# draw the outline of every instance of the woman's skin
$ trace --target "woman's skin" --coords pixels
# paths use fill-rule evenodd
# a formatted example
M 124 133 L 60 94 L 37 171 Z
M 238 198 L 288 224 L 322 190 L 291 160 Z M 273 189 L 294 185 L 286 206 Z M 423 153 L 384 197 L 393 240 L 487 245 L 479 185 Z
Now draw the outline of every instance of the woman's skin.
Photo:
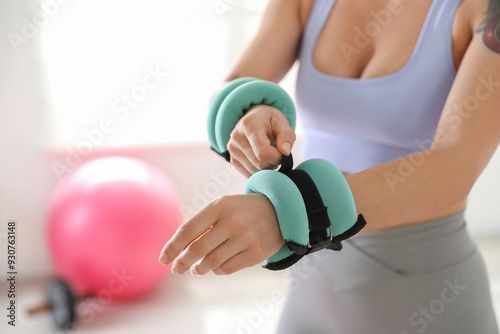
M 456 13 L 452 29 L 452 52 L 457 74 L 441 115 L 434 140 L 429 138 L 429 149 L 346 176 L 359 212 L 363 214 L 367 222 L 364 232 L 382 230 L 437 219 L 463 210 L 470 190 L 500 143 L 500 36 L 491 33 L 500 31 L 499 14 L 500 0 L 463 0 Z M 313 62 L 318 69 L 330 75 L 353 78 L 372 78 L 386 75 L 400 69 L 411 55 L 432 0 L 401 0 L 397 3 L 386 0 L 337 0 L 320 36 L 313 54 Z M 181 274 L 190 269 L 192 274 L 199 275 L 212 271 L 216 274 L 229 274 L 260 263 L 278 251 L 284 243 L 273 207 L 263 194 L 222 196 L 207 204 L 202 210 L 184 223 L 162 250 L 160 261 L 165 264 L 173 262 L 172 270 L 173 274 Z M 270 0 L 258 32 L 228 76 L 228 80 L 249 76 L 279 82 L 297 59 L 300 40 L 313 0 Z M 279 163 L 282 154 L 288 155 L 295 141 L 295 136 L 280 112 L 268 106 L 255 106 L 240 120 L 232 134 L 228 147 L 232 157 L 231 162 L 246 178 L 260 169 L 272 168 Z M 364 47 L 346 56 L 339 46 L 343 42 L 353 41 L 355 27 L 362 27 L 374 17 L 370 14 L 396 5 L 400 6 L 388 25 Z M 270 146 L 270 141 L 276 141 L 276 147 Z

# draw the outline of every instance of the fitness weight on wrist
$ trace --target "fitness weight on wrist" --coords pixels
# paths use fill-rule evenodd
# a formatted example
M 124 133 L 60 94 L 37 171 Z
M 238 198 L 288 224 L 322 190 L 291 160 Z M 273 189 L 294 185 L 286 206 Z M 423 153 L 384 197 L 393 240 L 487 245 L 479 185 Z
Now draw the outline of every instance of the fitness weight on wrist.
M 280 270 L 289 267 L 306 255 L 322 249 L 341 250 L 341 242 L 359 232 L 366 224 L 362 214 L 358 215 L 350 188 L 342 173 L 330 162 L 320 159 L 311 159 L 300 164 L 294 170 L 292 156 L 283 156 L 280 170 L 262 170 L 251 176 L 245 185 L 245 193 L 260 193 L 266 196 L 274 207 L 285 243 L 280 250 L 266 261 L 265 269 Z M 230 162 L 230 157 L 227 148 L 231 133 L 239 120 L 252 105 L 263 104 L 272 106 L 283 112 L 291 128 L 295 129 L 296 114 L 293 102 L 286 92 L 274 83 L 253 78 L 241 78 L 231 82 L 216 95 L 210 106 L 207 124 L 211 148 Z
M 283 158 L 281 170 L 277 171 L 266 170 L 260 171 L 251 176 L 245 187 L 245 193 L 262 193 L 270 200 L 275 209 L 281 232 L 286 244 L 266 262 L 265 268 L 272 270 L 280 270 L 289 267 L 306 255 L 322 249 L 327 249 L 339 251 L 342 247 L 341 242 L 359 232 L 366 224 L 363 215 L 357 215 L 353 197 L 347 182 L 340 171 L 331 163 L 322 159 L 311 159 L 300 164 L 294 171 L 291 156 Z
M 207 121 L 207 129 L 208 135 L 212 149 L 228 161 L 230 161 L 230 157 L 227 147 L 231 133 L 240 119 L 244 116 L 245 112 L 253 106 L 261 104 L 271 106 L 283 112 L 291 128 L 295 131 L 296 121 L 296 115 L 294 103 L 285 90 L 273 82 L 260 80 L 255 78 L 239 78 L 228 83 L 214 98 L 210 104 Z

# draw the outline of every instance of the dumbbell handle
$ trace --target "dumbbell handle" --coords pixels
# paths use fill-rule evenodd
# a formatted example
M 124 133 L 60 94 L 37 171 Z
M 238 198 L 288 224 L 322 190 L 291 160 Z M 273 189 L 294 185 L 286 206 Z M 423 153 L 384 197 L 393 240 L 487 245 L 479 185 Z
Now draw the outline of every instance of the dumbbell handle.
M 34 307 L 33 307 L 27 310 L 28 314 L 31 315 L 48 311 L 52 309 L 51 304 L 47 302 Z M 87 293 L 76 297 L 76 301 L 79 302 L 88 299 L 93 298 L 94 295 L 91 293 Z

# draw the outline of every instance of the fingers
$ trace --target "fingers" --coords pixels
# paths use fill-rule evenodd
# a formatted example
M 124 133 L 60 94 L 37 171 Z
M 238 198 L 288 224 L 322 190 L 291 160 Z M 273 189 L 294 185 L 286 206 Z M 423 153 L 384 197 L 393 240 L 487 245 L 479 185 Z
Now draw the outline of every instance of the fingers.
M 281 159 L 281 154 L 276 148 L 271 146 L 269 140 L 266 144 L 259 146 L 251 143 L 256 134 L 251 132 L 248 136 L 235 133 L 228 143 L 228 149 L 232 159 L 238 162 L 248 173 L 244 174 L 253 174 L 260 170 L 273 168 L 278 165 Z M 260 133 L 266 138 L 268 137 L 261 131 Z
M 271 123 L 273 135 L 276 139 L 276 146 L 280 152 L 282 154 L 286 156 L 290 155 L 292 147 L 296 139 L 296 134 L 289 125 L 288 122 L 283 114 L 279 114 L 272 118 Z
M 244 169 L 243 173 L 246 177 L 246 174 L 251 175 L 257 172 L 259 169 L 249 160 L 248 155 L 253 155 L 253 152 L 249 152 L 249 149 L 243 147 L 244 152 L 240 146 L 241 141 L 245 140 L 244 138 L 239 141 L 235 140 L 231 138 L 227 146 L 231 157 L 231 163 L 236 166 L 233 161 L 237 161 L 240 166 Z M 244 142 L 243 145 L 244 147 Z
M 244 251 L 235 255 L 226 261 L 220 266 L 217 269 L 213 270 L 214 274 L 219 275 L 227 275 L 232 274 L 238 271 L 256 264 L 249 260 L 252 258 L 248 256 L 248 251 Z
M 236 170 L 246 178 L 250 178 L 252 174 L 248 170 L 244 168 L 242 164 L 232 157 L 230 161 L 232 165 L 236 168 Z
M 238 163 L 233 165 L 245 176 L 251 175 L 260 170 L 275 168 L 281 161 L 282 154 L 290 155 L 291 146 L 295 140 L 295 135 L 283 114 L 279 111 L 268 110 L 267 114 L 258 114 L 258 111 L 263 112 L 267 112 L 262 109 L 256 109 L 242 118 L 233 131 L 227 147 L 231 156 L 231 160 Z M 271 145 L 271 141 L 275 141 L 275 137 L 280 139 L 281 150 Z M 273 112 L 279 113 L 278 119 L 273 121 L 271 116 Z M 268 107 L 270 110 L 275 108 Z
M 166 243 L 161 252 L 159 260 L 162 264 L 167 264 L 171 262 L 191 243 L 215 224 L 217 223 L 219 214 L 215 207 L 216 207 L 213 203 L 218 201 L 214 200 L 179 227 L 172 238 Z
M 228 240 L 222 244 L 207 255 L 198 263 L 194 265 L 191 269 L 191 273 L 194 275 L 203 275 L 211 271 L 219 268 L 223 265 L 230 259 L 236 255 L 244 251 L 246 246 L 241 243 L 236 242 L 233 240 Z
M 281 154 L 276 147 L 271 146 L 271 140 L 269 135 L 264 129 L 260 129 L 260 131 L 251 131 L 251 129 L 245 128 L 245 136 L 246 142 L 242 142 L 242 144 L 246 144 L 246 149 L 252 152 L 254 157 L 255 161 L 252 161 L 259 170 L 266 169 L 279 164 L 281 160 Z M 274 136 L 271 138 L 274 139 Z
M 228 274 L 259 263 L 278 251 L 282 246 L 284 242 L 272 203 L 263 194 L 246 194 L 221 197 L 211 202 L 192 218 L 182 225 L 163 249 L 161 255 L 167 257 L 159 260 L 162 264 L 172 263 L 172 273 L 177 274 L 182 274 L 191 268 L 191 272 L 196 275 L 202 275 L 210 271 L 220 274 Z
M 217 225 L 216 225 L 191 243 L 174 261 L 172 267 L 172 272 L 175 274 L 181 275 L 191 267 L 195 263 L 209 254 L 215 249 L 221 248 L 229 238 L 228 233 L 226 233 Z M 217 260 L 224 255 L 219 253 Z M 222 248 L 228 248 L 227 246 Z M 226 250 L 230 252 L 230 249 Z

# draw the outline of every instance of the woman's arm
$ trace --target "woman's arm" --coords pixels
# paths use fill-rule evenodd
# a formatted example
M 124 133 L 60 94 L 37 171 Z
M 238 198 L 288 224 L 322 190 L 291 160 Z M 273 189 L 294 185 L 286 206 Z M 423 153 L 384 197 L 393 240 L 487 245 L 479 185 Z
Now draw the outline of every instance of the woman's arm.
M 228 74 L 226 80 L 229 81 L 241 77 L 256 77 L 263 80 L 278 82 L 284 77 L 296 60 L 302 34 L 304 22 L 303 14 L 304 12 L 304 4 L 308 6 L 313 1 L 295 0 L 270 0 L 264 12 L 260 26 L 255 36 L 232 69 Z
M 500 142 L 500 50 L 500 37 L 491 33 L 500 31 L 498 16 L 490 15 L 484 24 L 486 28 L 476 32 L 463 59 L 446 103 L 434 138 L 429 138 L 430 148 L 426 150 L 346 177 L 354 196 L 358 210 L 365 216 L 368 224 L 365 230 L 378 230 L 418 222 L 456 212 L 464 207 L 467 196 L 476 180 L 484 169 Z M 204 274 L 211 271 L 217 274 L 229 274 L 261 262 L 275 253 L 284 244 L 273 207 L 267 198 L 260 194 L 225 196 L 214 200 L 180 227 L 172 239 L 168 241 L 162 251 L 160 261 L 165 264 L 173 262 L 172 272 L 180 275 L 190 268 L 194 274 Z M 485 16 L 486 0 L 481 0 L 484 5 L 474 27 L 479 27 Z M 245 66 L 235 67 L 243 70 Z M 500 0 L 489 0 L 496 3 Z
M 500 29 L 499 13 L 485 17 L 487 2 L 482 0 L 483 5 L 474 21 L 475 33 L 463 59 L 443 110 L 434 138 L 428 150 L 395 160 L 346 177 L 351 188 L 359 211 L 363 213 L 367 221 L 366 231 L 390 228 L 395 226 L 419 222 L 448 215 L 464 208 L 466 199 L 472 187 L 500 143 L 500 39 L 498 33 Z M 489 6 L 496 5 L 500 0 L 490 0 Z M 491 35 L 492 30 L 497 32 L 496 37 Z
M 227 76 L 224 84 L 239 77 L 253 77 L 278 83 L 289 70 L 297 58 L 302 33 L 314 0 L 271 0 L 265 9 L 260 26 L 255 36 Z M 256 105 L 246 113 L 255 115 L 255 117 L 246 117 L 234 129 L 227 147 L 231 157 L 231 163 L 244 177 L 249 177 L 259 170 L 271 168 L 280 162 L 282 154 L 289 155 L 295 140 L 295 134 L 280 111 L 272 107 Z M 246 132 L 248 128 L 254 129 L 251 133 Z M 277 142 L 275 146 L 270 145 L 271 141 Z

